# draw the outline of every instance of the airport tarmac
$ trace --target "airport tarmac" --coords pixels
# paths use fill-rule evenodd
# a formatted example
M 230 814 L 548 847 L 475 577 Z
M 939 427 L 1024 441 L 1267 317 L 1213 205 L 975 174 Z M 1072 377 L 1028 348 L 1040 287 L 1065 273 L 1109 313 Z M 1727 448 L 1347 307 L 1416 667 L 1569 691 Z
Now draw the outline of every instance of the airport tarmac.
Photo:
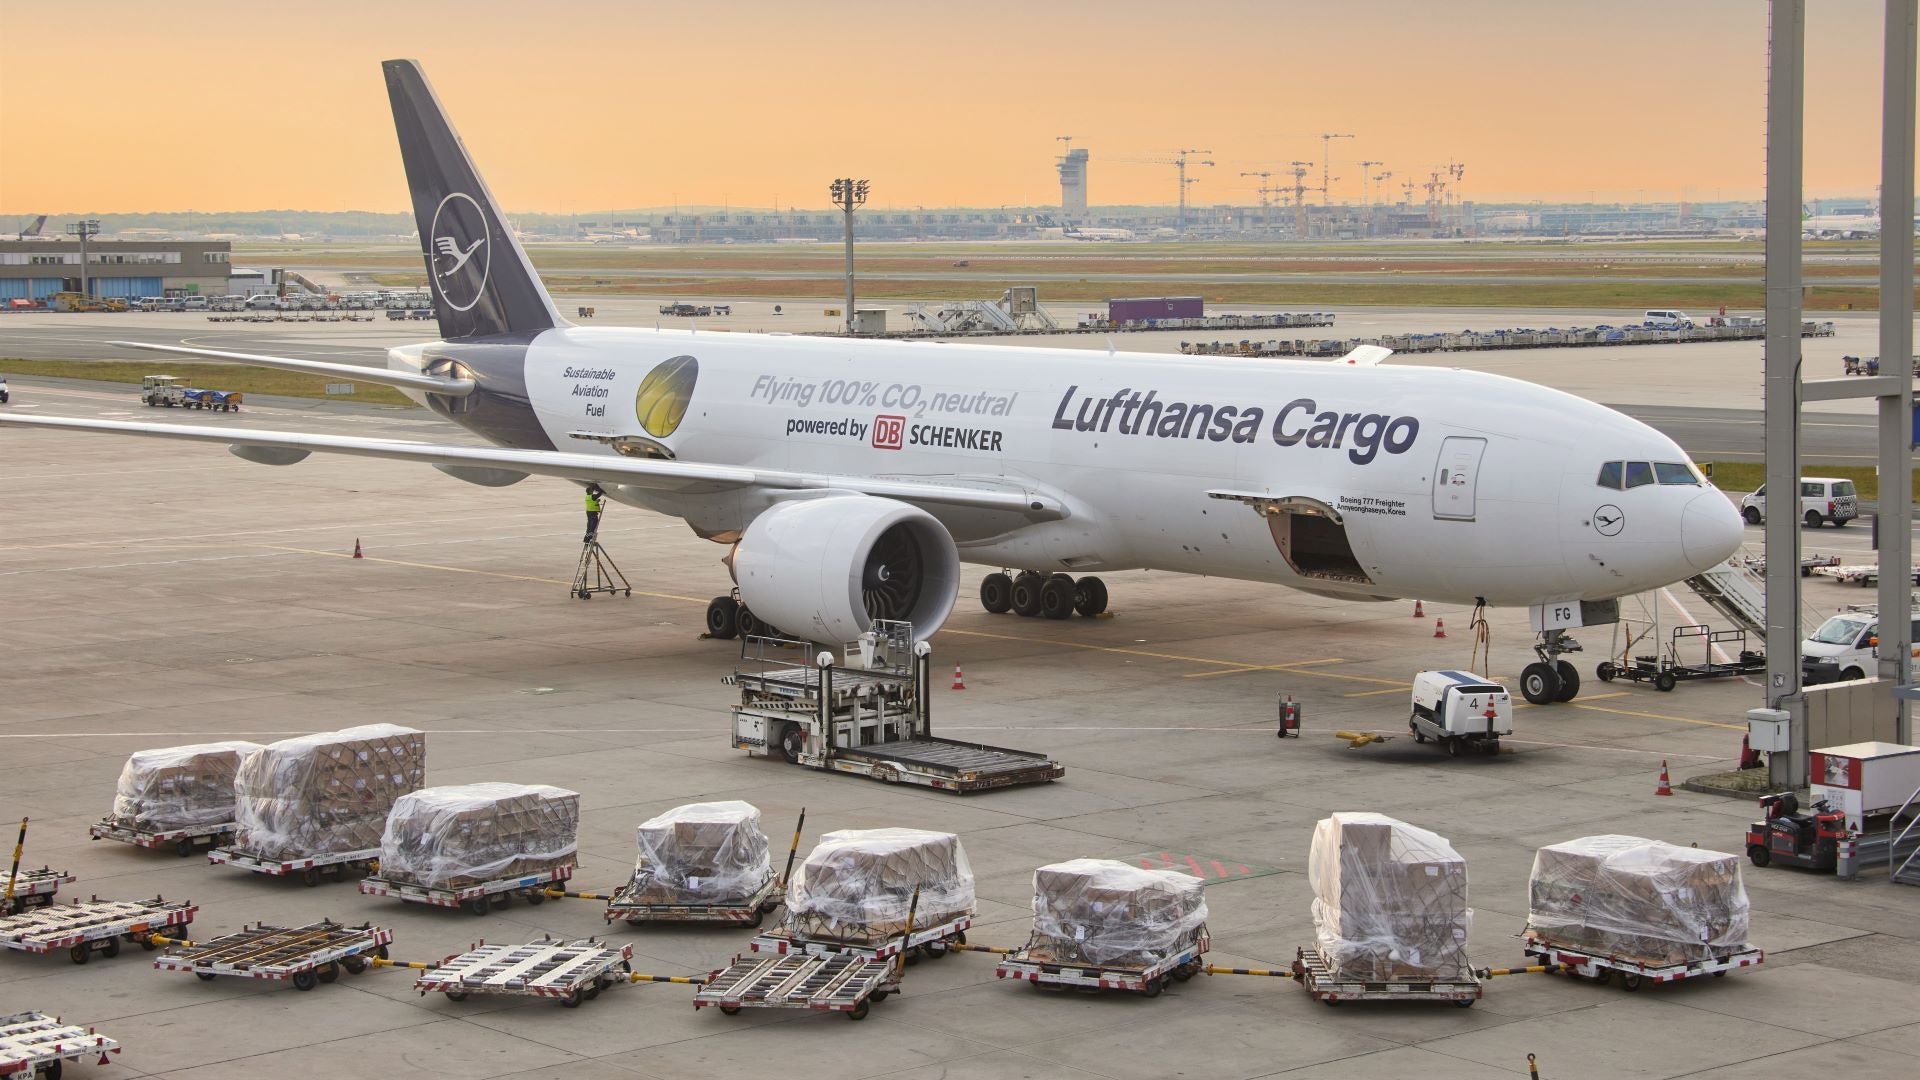
M 87 839 L 130 752 L 230 736 L 260 741 L 375 721 L 428 731 L 428 783 L 549 782 L 583 793 L 579 888 L 609 891 L 631 872 L 636 823 L 677 803 L 743 797 L 759 806 L 777 847 L 804 806 L 807 845 L 830 829 L 910 826 L 959 832 L 976 874 L 981 912 L 970 942 L 1011 947 L 1026 940 L 1033 867 L 1071 857 L 1193 857 L 1208 873 L 1214 964 L 1283 969 L 1313 937 L 1305 862 L 1313 823 L 1332 810 L 1381 810 L 1449 837 L 1471 868 L 1475 964 L 1517 966 L 1533 850 L 1575 836 L 1619 832 L 1738 851 L 1752 803 L 1696 794 L 1652 795 L 1663 760 L 1676 778 L 1729 767 L 1758 687 L 1737 681 L 1685 684 L 1673 693 L 1591 679 L 1574 704 L 1520 709 L 1508 755 L 1454 759 L 1404 736 L 1411 673 L 1467 664 L 1474 644 L 1465 608 L 1343 603 L 1274 587 L 1149 572 L 1111 574 L 1114 619 L 1053 622 L 986 615 L 969 599 L 986 568 L 966 567 L 961 605 L 933 642 L 935 669 L 964 664 L 966 691 L 935 690 L 937 732 L 1054 754 L 1069 770 L 1056 784 L 958 797 L 746 758 L 726 737 L 738 645 L 699 639 L 704 601 L 725 589 L 722 551 L 674 521 L 615 506 L 601 536 L 636 588 L 632 598 L 569 598 L 581 526 L 577 488 L 537 477 L 503 490 L 460 485 L 426 467 L 320 456 L 285 470 L 246 464 L 213 447 L 48 431 L 0 431 L 0 819 L 31 815 L 25 859 L 78 874 L 62 895 L 191 898 L 198 938 L 260 920 L 297 925 L 323 916 L 393 927 L 396 959 L 434 961 L 474 943 L 601 935 L 634 947 L 637 971 L 702 974 L 744 949 L 744 931 L 606 928 L 594 901 L 518 902 L 483 919 L 360 896 L 350 884 L 299 885 Z M 618 987 L 575 1011 L 541 1000 L 419 998 L 405 970 L 377 970 L 302 993 L 280 984 L 156 972 L 138 949 L 78 967 L 61 956 L 0 955 L 0 1012 L 37 1008 L 98 1029 L 126 1046 L 113 1064 L 68 1075 L 214 1079 L 337 1070 L 388 1077 L 882 1077 L 1340 1078 L 1525 1076 L 1530 1052 L 1548 1077 L 1910 1077 L 1920 1066 L 1920 893 L 1870 872 L 1854 883 L 1778 867 L 1746 872 L 1760 969 L 1636 994 L 1540 974 L 1493 979 L 1475 1008 L 1316 1004 L 1288 980 L 1214 975 L 1173 986 L 1161 997 L 1046 995 L 996 980 L 990 955 L 962 954 L 911 968 L 902 993 L 857 1025 L 828 1015 L 694 1012 L 684 985 Z M 224 423 L 458 441 L 458 431 L 419 412 L 264 401 Z M 65 385 L 36 386 L 27 404 L 75 416 L 135 416 L 123 390 Z M 1524 612 L 1491 612 L 1492 672 L 1510 679 L 1530 657 Z M 1304 738 L 1274 739 L 1274 702 L 1287 693 L 1304 704 Z M 1806 600 L 1815 614 L 1864 597 L 1861 590 L 1810 580 Z M 1652 600 L 1670 625 L 1705 609 L 1678 589 Z M 1863 550 L 1864 530 L 1822 530 L 1808 547 Z M 1335 729 L 1397 734 L 1390 742 L 1349 750 Z M 1606 631 L 1586 631 L 1583 675 L 1610 649 Z M 331 326 L 271 330 L 327 343 Z M 372 326 L 387 341 L 424 327 Z

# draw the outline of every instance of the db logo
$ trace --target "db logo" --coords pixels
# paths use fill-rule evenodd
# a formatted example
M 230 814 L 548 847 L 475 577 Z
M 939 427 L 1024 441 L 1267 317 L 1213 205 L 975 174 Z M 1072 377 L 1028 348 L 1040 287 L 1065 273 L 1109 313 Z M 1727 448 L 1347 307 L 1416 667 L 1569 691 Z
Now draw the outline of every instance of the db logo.
M 903 448 L 905 420 L 904 416 L 894 416 L 880 415 L 875 418 L 873 425 L 872 446 L 876 448 L 897 450 Z

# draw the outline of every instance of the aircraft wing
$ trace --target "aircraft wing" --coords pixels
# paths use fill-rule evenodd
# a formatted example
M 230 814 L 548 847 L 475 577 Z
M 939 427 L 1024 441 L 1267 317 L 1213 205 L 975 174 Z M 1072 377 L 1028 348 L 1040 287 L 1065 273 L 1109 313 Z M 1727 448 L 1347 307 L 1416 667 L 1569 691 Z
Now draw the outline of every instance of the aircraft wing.
M 113 346 L 223 360 L 249 365 L 340 377 L 360 381 L 430 392 L 455 397 L 465 397 L 475 389 L 472 379 L 452 378 L 359 365 L 303 360 L 282 357 L 199 348 L 124 341 L 109 341 Z
M 0 424 L 225 443 L 241 458 L 267 464 L 293 464 L 316 452 L 428 463 L 454 475 L 497 486 L 532 474 L 673 492 L 708 492 L 733 488 L 848 491 L 905 501 L 1014 512 L 1036 521 L 1066 518 L 1065 504 L 1049 495 L 996 482 L 971 487 L 963 482 L 847 476 L 689 462 L 483 446 L 456 446 L 409 441 L 235 428 L 42 416 L 0 415 Z

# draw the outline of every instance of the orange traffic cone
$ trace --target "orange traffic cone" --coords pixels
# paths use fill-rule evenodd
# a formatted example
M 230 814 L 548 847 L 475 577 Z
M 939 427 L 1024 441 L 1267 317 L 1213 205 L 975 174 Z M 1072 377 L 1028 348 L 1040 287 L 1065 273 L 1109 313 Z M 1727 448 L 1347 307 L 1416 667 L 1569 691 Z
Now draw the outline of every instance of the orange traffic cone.
M 1444 618 L 1436 618 L 1435 630 L 1433 636 L 1433 638 L 1442 639 L 1447 637 L 1444 627 Z
M 1670 796 L 1674 794 L 1671 788 L 1667 762 L 1664 758 L 1655 794 L 1657 796 Z
M 363 558 L 360 540 L 356 537 L 352 558 L 357 559 Z
M 956 662 L 953 680 L 951 687 L 952 690 L 966 690 L 964 683 L 960 664 Z
M 1417 619 L 1424 618 L 1424 612 L 1422 602 L 1416 598 L 1416 605 L 1412 617 Z

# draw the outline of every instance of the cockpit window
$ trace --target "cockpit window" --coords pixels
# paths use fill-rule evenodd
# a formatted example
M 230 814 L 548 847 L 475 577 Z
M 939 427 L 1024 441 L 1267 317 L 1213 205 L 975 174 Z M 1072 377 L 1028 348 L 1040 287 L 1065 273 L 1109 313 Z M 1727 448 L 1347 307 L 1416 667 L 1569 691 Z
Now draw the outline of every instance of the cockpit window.
M 1689 465 L 1682 463 L 1662 463 L 1653 464 L 1659 483 L 1663 485 L 1697 485 L 1699 481 Z
M 1617 490 L 1622 488 L 1623 462 L 1613 461 L 1602 464 L 1597 482 L 1600 487 Z
M 1632 488 L 1656 483 L 1653 466 L 1647 462 L 1626 462 L 1626 488 Z

